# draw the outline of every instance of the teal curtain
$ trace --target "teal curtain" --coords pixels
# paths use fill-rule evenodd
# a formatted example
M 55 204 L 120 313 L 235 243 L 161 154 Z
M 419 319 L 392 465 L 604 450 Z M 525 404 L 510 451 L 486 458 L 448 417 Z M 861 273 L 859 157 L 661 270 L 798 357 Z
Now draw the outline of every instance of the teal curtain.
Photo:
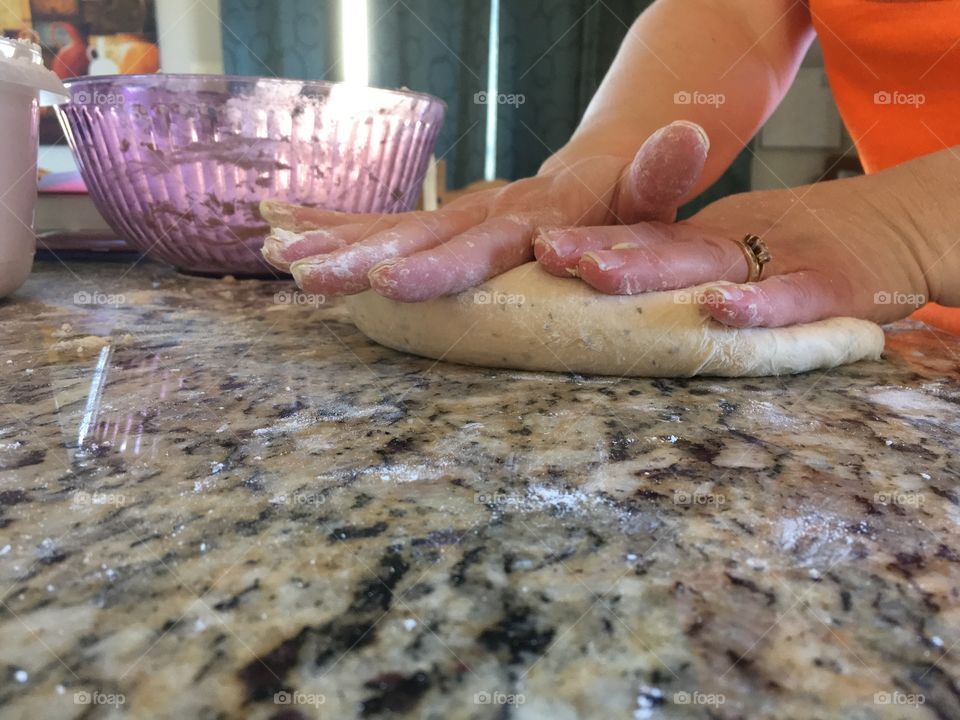
M 653 0 L 501 0 L 499 67 L 498 82 L 501 94 L 523 96 L 523 103 L 497 105 L 497 176 L 513 180 L 535 173 L 542 162 L 570 137 L 633 21 Z M 483 178 L 486 130 L 486 105 L 475 103 L 475 95 L 487 89 L 490 0 L 367 0 L 370 26 L 371 84 L 382 87 L 404 87 L 442 97 L 448 105 L 447 119 L 436 152 L 448 162 L 447 184 L 453 189 Z M 228 73 L 341 81 L 338 2 L 334 0 L 223 0 L 225 62 Z M 749 156 L 745 153 L 719 182 L 680 215 L 687 215 L 713 199 L 749 188 Z
M 447 180 L 450 187 L 462 187 L 483 177 L 485 144 L 485 107 L 474 103 L 474 94 L 485 88 L 487 83 L 489 25 L 489 0 L 461 0 L 457 2 L 439 2 L 435 0 L 368 0 L 368 15 L 372 30 L 370 34 L 371 62 L 371 85 L 383 87 L 407 87 L 443 98 L 447 104 L 447 118 L 435 153 L 448 164 Z
M 534 174 L 547 156 L 564 144 L 573 132 L 611 63 L 630 26 L 652 0 L 607 0 L 601 3 L 589 0 L 565 0 L 561 2 L 533 2 L 522 0 L 502 0 L 499 87 L 502 94 L 524 96 L 523 105 L 502 105 L 498 114 L 498 175 L 515 178 Z
M 224 59 L 227 73 L 235 75 L 281 77 L 338 81 L 343 79 L 338 59 L 340 55 L 338 40 L 339 17 L 335 0 L 222 0 L 221 10 L 223 23 Z

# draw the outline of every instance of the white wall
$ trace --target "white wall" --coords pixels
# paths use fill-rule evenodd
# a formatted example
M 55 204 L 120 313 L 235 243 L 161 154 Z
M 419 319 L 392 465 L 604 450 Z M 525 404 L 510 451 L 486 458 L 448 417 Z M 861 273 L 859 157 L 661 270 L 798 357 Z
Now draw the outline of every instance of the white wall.
M 751 185 L 754 190 L 774 189 L 805 184 L 818 180 L 827 169 L 829 158 L 847 151 L 855 155 L 850 137 L 844 129 L 827 84 L 822 55 L 819 45 L 815 43 L 800 69 L 803 75 L 793 87 L 780 108 L 754 142 L 754 154 L 751 167 Z

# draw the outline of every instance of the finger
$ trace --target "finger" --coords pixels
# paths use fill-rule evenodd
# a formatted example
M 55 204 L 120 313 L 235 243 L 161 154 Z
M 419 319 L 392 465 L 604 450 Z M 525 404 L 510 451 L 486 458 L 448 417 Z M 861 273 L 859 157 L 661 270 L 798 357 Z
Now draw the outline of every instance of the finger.
M 673 237 L 671 226 L 661 223 L 642 223 L 637 225 L 623 226 L 609 226 L 574 228 L 555 230 L 540 229 L 535 238 L 533 247 L 535 257 L 546 271 L 561 277 L 569 277 L 578 275 L 577 266 L 583 254 L 589 251 L 609 249 L 618 246 L 630 246 L 640 248 L 645 248 L 670 241 Z
M 486 222 L 433 249 L 416 253 L 408 257 L 383 262 L 375 266 L 369 273 L 371 288 L 385 297 L 404 302 L 418 302 L 465 290 L 532 259 L 530 238 L 534 222 L 501 217 Z
M 669 243 L 647 248 L 601 250 L 588 252 L 582 256 L 578 265 L 578 274 L 586 282 L 598 290 L 609 294 L 626 295 L 683 288 L 719 280 L 742 283 L 748 277 L 749 269 L 746 259 L 738 244 L 724 238 L 705 238 L 698 232 L 696 239 Z
M 261 249 L 263 255 L 273 266 L 285 271 L 289 271 L 290 265 L 299 259 L 329 253 L 354 243 L 369 235 L 373 226 L 383 230 L 384 224 L 390 225 L 388 221 L 373 224 L 342 225 L 337 227 L 319 229 L 302 232 L 295 232 L 275 227 Z
M 703 172 L 710 147 L 709 138 L 701 126 L 687 121 L 677 121 L 656 132 L 643 144 L 619 186 L 614 211 L 620 224 L 629 224 L 644 220 L 661 220 L 669 223 L 674 219 L 676 208 L 691 198 L 690 194 Z
M 296 205 L 273 200 L 267 200 L 260 203 L 260 213 L 265 222 L 273 227 L 295 232 L 300 232 L 343 225 L 371 223 L 386 215 L 385 213 L 348 213 Z M 390 217 L 404 218 L 418 213 L 407 213 L 391 214 Z
M 317 257 L 307 257 L 291 265 L 290 269 L 297 283 L 304 291 L 332 296 L 358 293 L 370 288 L 369 271 L 379 263 L 433 248 L 462 233 L 483 221 L 486 212 L 482 207 L 463 210 L 446 210 L 420 214 L 416 218 L 402 221 L 389 230 L 372 235 L 356 243 Z
M 801 271 L 772 277 L 753 284 L 721 285 L 705 288 L 703 306 L 712 317 L 723 324 L 738 328 L 759 327 L 777 327 L 810 322 L 847 313 L 852 295 L 848 284 L 840 280 L 834 280 L 819 271 Z

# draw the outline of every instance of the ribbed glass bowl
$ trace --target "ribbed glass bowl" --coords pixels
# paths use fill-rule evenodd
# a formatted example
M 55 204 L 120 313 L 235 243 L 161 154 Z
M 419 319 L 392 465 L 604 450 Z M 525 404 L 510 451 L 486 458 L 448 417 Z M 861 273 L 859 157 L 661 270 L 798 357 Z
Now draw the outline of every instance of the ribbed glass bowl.
M 72 102 L 56 109 L 93 201 L 116 233 L 150 256 L 193 273 L 258 275 L 273 272 L 259 252 L 269 230 L 259 215 L 258 204 L 266 198 L 348 212 L 400 212 L 413 209 L 445 115 L 445 103 L 429 95 L 314 81 L 194 75 L 89 76 L 67 83 Z

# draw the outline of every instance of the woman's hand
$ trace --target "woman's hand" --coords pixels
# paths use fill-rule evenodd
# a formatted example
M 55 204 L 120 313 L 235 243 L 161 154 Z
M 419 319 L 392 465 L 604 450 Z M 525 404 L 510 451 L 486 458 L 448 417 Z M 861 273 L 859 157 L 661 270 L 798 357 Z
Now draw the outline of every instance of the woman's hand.
M 501 188 L 469 195 L 440 210 L 392 215 L 354 215 L 321 211 L 268 202 L 260 210 L 275 231 L 263 248 L 264 256 L 279 269 L 290 270 L 303 291 L 331 296 L 357 293 L 369 289 L 399 301 L 420 301 L 464 290 L 532 259 L 532 237 L 536 228 L 633 223 L 643 220 L 673 221 L 677 207 L 687 200 L 703 169 L 709 148 L 705 132 L 693 123 L 676 122 L 651 135 L 631 162 L 614 156 L 587 156 L 576 161 L 548 162 L 541 174 Z
M 904 317 L 933 297 L 935 270 L 948 258 L 935 241 L 941 236 L 951 237 L 950 220 L 929 211 L 939 205 L 918 182 L 918 168 L 901 167 L 869 177 L 823 183 L 800 188 L 735 195 L 714 203 L 689 220 L 671 225 L 653 222 L 624 227 L 578 228 L 540 232 L 535 240 L 535 255 L 548 271 L 558 275 L 575 274 L 600 291 L 616 295 L 685 288 L 718 281 L 737 283 L 707 286 L 698 300 L 717 321 L 736 327 L 777 327 L 837 316 L 854 316 L 885 323 Z M 748 234 L 760 235 L 773 257 L 760 282 L 745 284 L 749 266 L 736 241 Z M 941 184 L 940 195 L 954 192 Z

